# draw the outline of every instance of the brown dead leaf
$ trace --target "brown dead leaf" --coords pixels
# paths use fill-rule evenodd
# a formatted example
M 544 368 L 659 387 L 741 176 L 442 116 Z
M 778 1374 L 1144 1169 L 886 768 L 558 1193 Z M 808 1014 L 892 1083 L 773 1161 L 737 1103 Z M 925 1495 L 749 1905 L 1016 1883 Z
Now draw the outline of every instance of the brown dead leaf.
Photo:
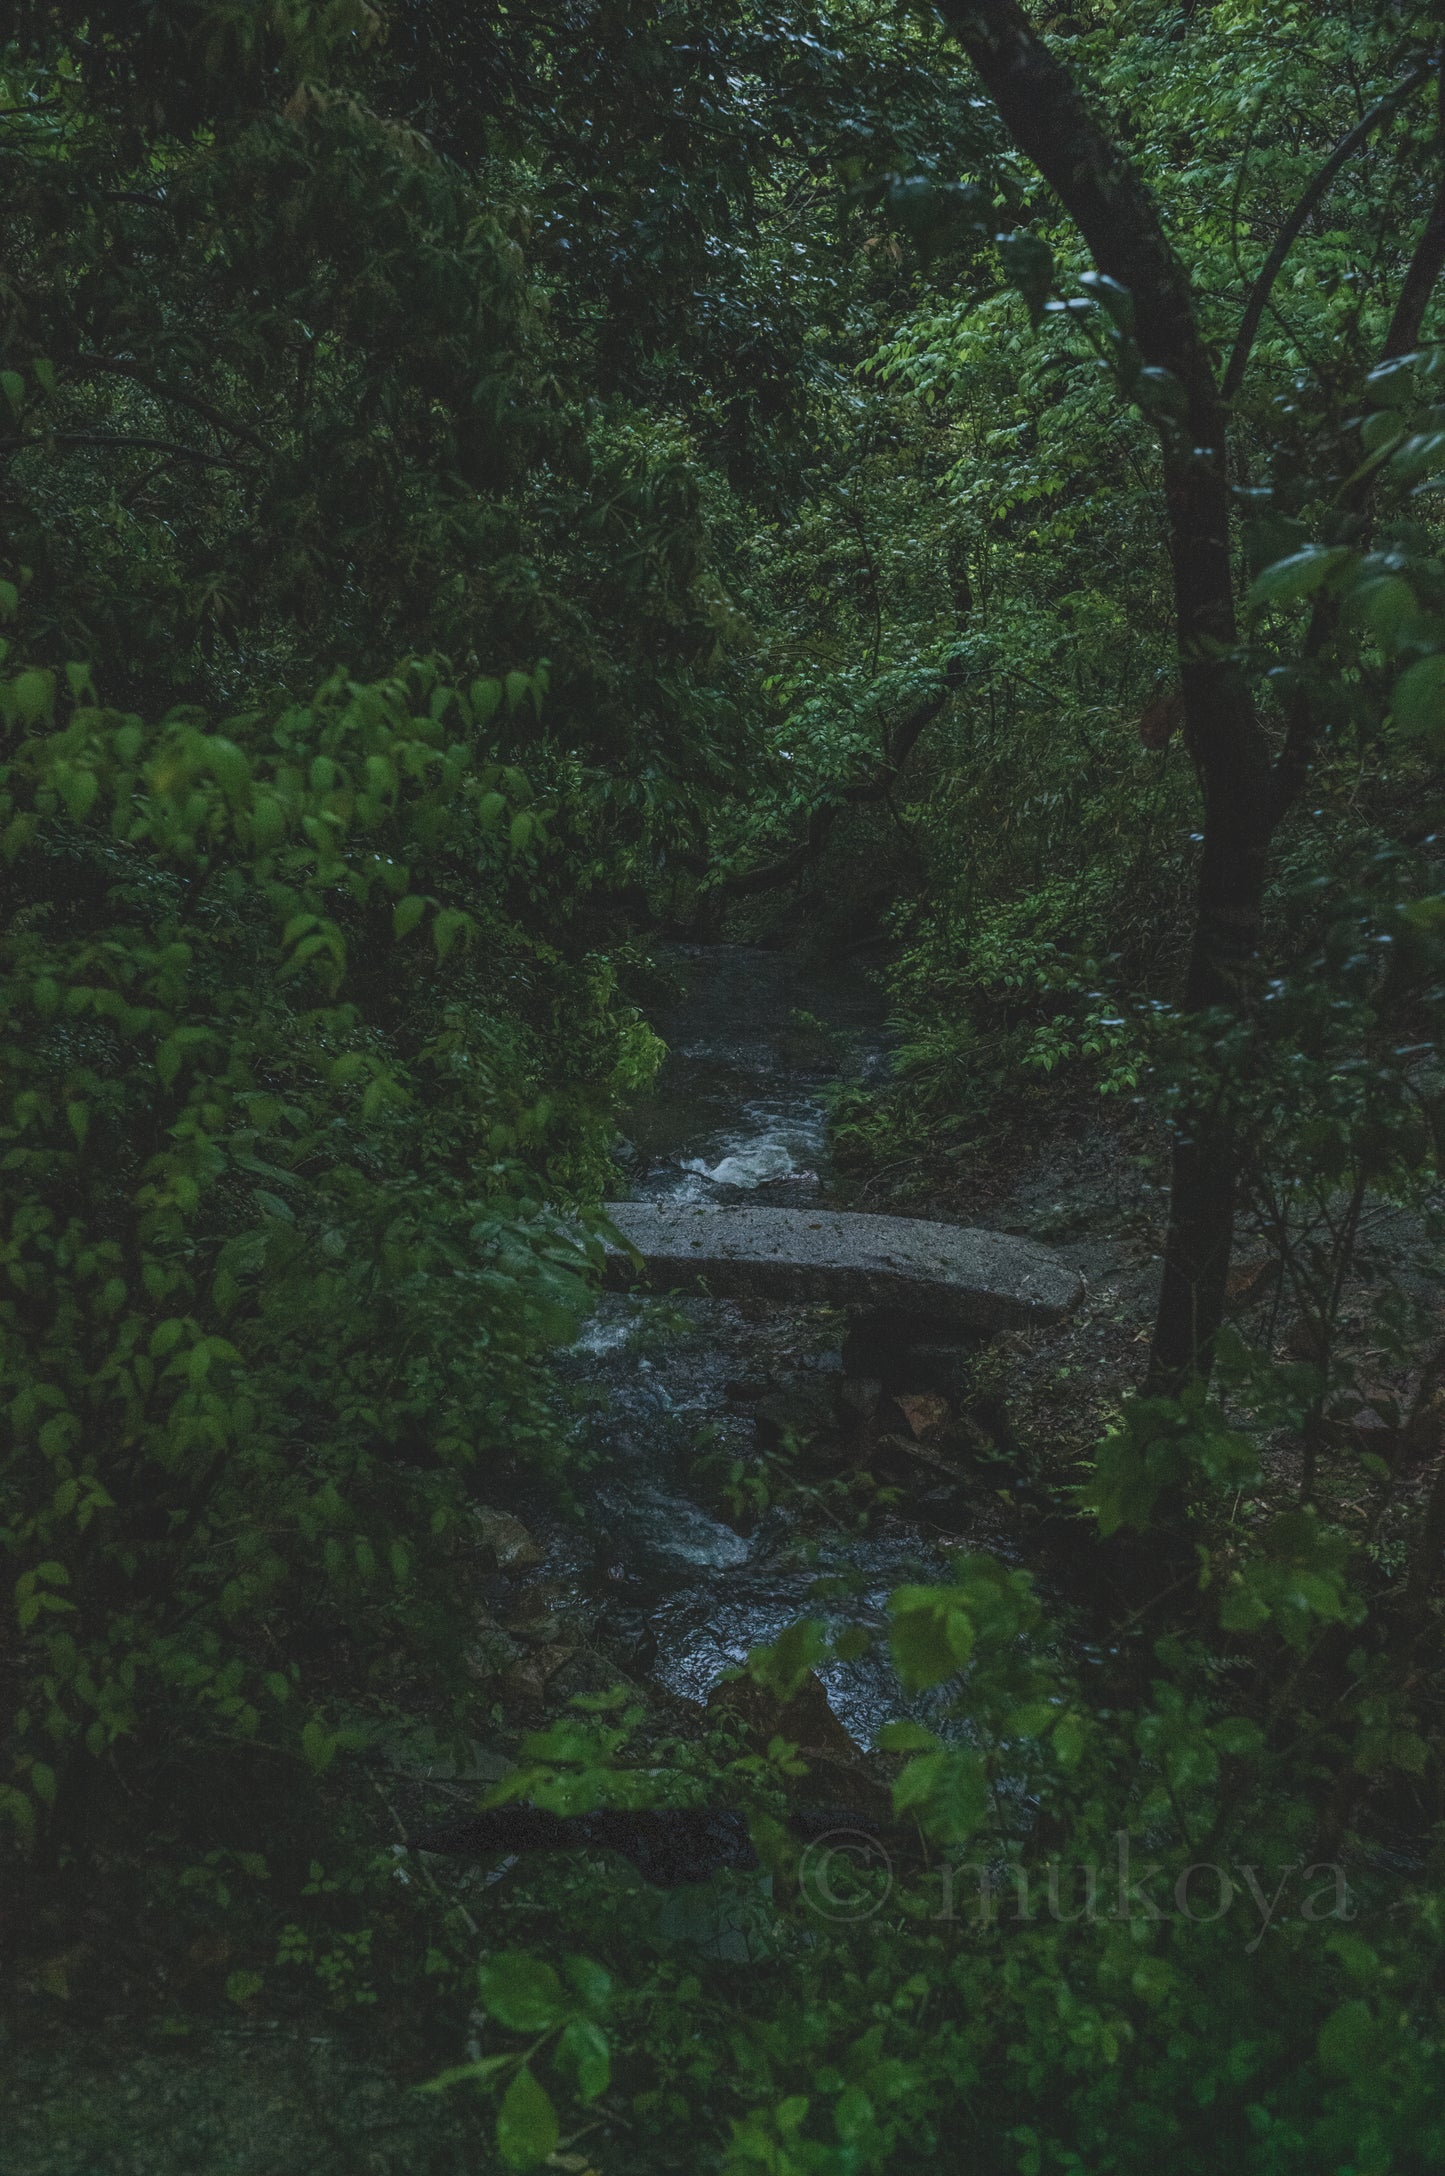
M 933 1392 L 898 1395 L 895 1401 L 915 1438 L 924 1440 L 941 1430 L 949 1418 L 950 1408 L 947 1399 Z
M 1266 1254 L 1241 1259 L 1231 1267 L 1226 1286 L 1227 1300 L 1234 1305 L 1247 1304 L 1259 1296 L 1268 1282 L 1274 1265 L 1272 1257 Z

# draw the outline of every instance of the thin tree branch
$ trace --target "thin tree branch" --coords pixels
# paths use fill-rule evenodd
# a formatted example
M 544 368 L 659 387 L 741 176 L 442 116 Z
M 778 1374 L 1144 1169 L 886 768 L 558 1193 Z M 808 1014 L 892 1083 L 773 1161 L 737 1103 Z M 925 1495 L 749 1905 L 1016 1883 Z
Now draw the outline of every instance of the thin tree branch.
M 0 452 L 13 452 L 27 447 L 58 443 L 118 450 L 146 450 L 161 453 L 172 459 L 183 459 L 202 466 L 231 469 L 247 466 L 240 458 L 213 454 L 179 443 L 147 435 L 115 435 L 90 431 L 52 432 L 32 439 L 10 438 L 0 441 Z
M 850 502 L 847 509 L 848 517 L 856 533 L 863 556 L 870 587 L 874 621 L 870 673 L 870 678 L 877 679 L 882 631 L 882 603 L 875 562 L 862 519 L 857 509 Z
M 1388 118 L 1430 74 L 1430 62 L 1421 62 L 1396 84 L 1338 143 L 1302 193 L 1278 235 L 1252 287 L 1221 384 L 1221 396 L 1226 402 L 1232 400 L 1239 389 L 1272 287 L 1295 240 L 1345 164 L 1381 122 Z
M 76 358 L 73 368 L 82 375 L 101 373 L 124 376 L 139 385 L 164 404 L 180 406 L 195 414 L 222 435 L 236 439 L 261 451 L 265 450 L 263 440 L 246 426 L 236 423 L 204 399 L 184 389 L 169 385 L 153 377 L 142 365 L 120 358 L 87 355 Z
M 1434 200 L 1407 270 L 1381 353 L 1381 363 L 1409 353 L 1418 344 L 1426 308 L 1445 265 L 1445 58 L 1442 54 L 1437 96 L 1440 116 L 1440 134 L 1437 150 L 1441 163 Z M 1270 782 L 1270 828 L 1276 829 L 1304 787 L 1321 732 L 1321 718 L 1307 682 L 1299 687 L 1290 705 L 1284 744 L 1273 767 Z M 1320 657 L 1335 633 L 1339 617 L 1338 599 L 1323 593 L 1316 600 L 1304 641 L 1301 661 L 1308 667 Z M 1355 516 L 1358 542 L 1366 532 L 1375 481 L 1374 470 L 1366 470 L 1342 496 L 1342 510 Z
M 129 510 L 138 503 L 157 476 L 164 472 L 169 462 L 163 458 L 147 468 L 135 484 L 125 491 L 120 502 L 123 508 Z
M 1409 352 L 1417 345 L 1426 308 L 1445 263 L 1445 52 L 1437 57 L 1440 70 L 1437 93 L 1439 124 L 1437 155 L 1442 163 L 1434 201 L 1407 271 L 1385 341 L 1381 360 L 1389 360 Z
M 804 839 L 786 854 L 769 863 L 725 877 L 718 891 L 728 898 L 751 897 L 782 886 L 799 876 L 818 855 L 826 844 L 839 814 L 847 807 L 865 805 L 885 798 L 924 730 L 936 718 L 968 676 L 967 660 L 957 655 L 946 666 L 941 689 L 907 712 L 894 731 L 882 767 L 870 778 L 846 789 L 835 799 L 812 810 Z

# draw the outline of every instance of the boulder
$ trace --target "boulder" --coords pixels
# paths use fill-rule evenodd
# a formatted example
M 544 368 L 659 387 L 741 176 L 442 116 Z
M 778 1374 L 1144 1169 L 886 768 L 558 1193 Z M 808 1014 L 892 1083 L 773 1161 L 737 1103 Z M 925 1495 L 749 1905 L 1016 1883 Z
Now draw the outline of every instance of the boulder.
M 539 1565 L 543 1559 L 543 1550 L 523 1522 L 512 1514 L 484 1504 L 475 1504 L 472 1508 L 472 1517 L 479 1541 L 500 1571 L 517 1571 Z

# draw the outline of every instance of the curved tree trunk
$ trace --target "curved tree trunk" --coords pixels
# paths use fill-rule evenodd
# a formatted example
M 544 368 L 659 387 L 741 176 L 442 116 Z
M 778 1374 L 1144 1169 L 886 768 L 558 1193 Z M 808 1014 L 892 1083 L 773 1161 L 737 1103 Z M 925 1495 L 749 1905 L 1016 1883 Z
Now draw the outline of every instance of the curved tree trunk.
M 1259 934 L 1270 831 L 1270 751 L 1248 689 L 1233 663 L 1236 628 L 1230 545 L 1225 406 L 1198 330 L 1188 278 L 1164 235 L 1153 199 L 1126 157 L 1103 131 L 1063 66 L 1035 34 L 1014 0 L 944 0 L 942 15 L 982 76 L 1014 141 L 1049 182 L 1080 229 L 1100 273 L 1129 291 L 1134 335 L 1145 367 L 1167 372 L 1183 396 L 1182 411 L 1160 426 L 1186 739 L 1202 785 L 1204 818 L 1195 928 L 1184 999 L 1188 1010 L 1233 1013 L 1247 1005 Z M 1170 1392 L 1209 1372 L 1223 1305 L 1235 1216 L 1236 1144 L 1219 1096 L 1208 1083 L 1177 1124 L 1165 1269 L 1149 1374 L 1150 1388 Z
M 1144 181 L 1096 120 L 1068 73 L 1035 33 L 1015 0 L 940 0 L 940 13 L 982 76 L 1014 141 L 1051 185 L 1083 235 L 1099 271 L 1129 291 L 1137 344 L 1145 364 L 1167 372 L 1184 394 L 1182 421 L 1165 420 L 1161 437 L 1186 735 L 1203 794 L 1204 822 L 1191 956 L 1183 996 L 1186 1010 L 1226 1027 L 1252 1008 L 1270 840 L 1307 778 L 1320 727 L 1308 689 L 1297 697 L 1280 757 L 1273 761 L 1248 688 L 1233 663 L 1236 627 L 1229 531 L 1226 401 L 1199 334 L 1187 274 L 1172 251 Z M 1235 1217 L 1238 1145 L 1222 1064 L 1205 1068 L 1192 1104 L 1175 1121 L 1169 1230 L 1147 1388 L 1166 1395 L 1209 1375 L 1223 1312 Z M 1419 339 L 1424 310 L 1445 265 L 1445 55 L 1435 55 L 1442 163 L 1434 199 L 1403 282 L 1381 359 L 1406 353 Z M 1257 284 L 1256 318 L 1304 215 L 1352 151 L 1431 71 L 1421 63 L 1341 142 L 1283 232 Z M 1307 659 L 1321 654 L 1334 633 L 1335 605 L 1326 597 L 1318 603 L 1304 647 Z M 1227 374 L 1231 392 L 1244 374 L 1253 329 L 1248 310 Z M 1368 525 L 1369 475 L 1357 486 L 1359 532 Z

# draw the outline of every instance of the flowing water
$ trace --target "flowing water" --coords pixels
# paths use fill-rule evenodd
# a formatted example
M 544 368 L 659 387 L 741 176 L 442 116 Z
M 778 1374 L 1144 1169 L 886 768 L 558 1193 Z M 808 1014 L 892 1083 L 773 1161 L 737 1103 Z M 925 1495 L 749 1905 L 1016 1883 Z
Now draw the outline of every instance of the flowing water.
M 886 1512 L 859 1531 L 848 1506 L 795 1498 L 748 1520 L 721 1501 L 717 1476 L 735 1460 L 758 1469 L 759 1406 L 784 1389 L 795 1409 L 831 1412 L 840 1370 L 841 1317 L 824 1309 L 690 1299 L 656 1302 L 605 1296 L 565 1369 L 583 1403 L 585 1521 L 558 1545 L 566 1573 L 597 1601 L 599 1632 L 634 1670 L 700 1702 L 721 1672 L 805 1612 L 880 1626 L 888 1592 L 906 1578 L 937 1576 L 942 1564 L 936 1533 Z M 859 971 L 808 971 L 788 955 L 739 946 L 680 947 L 674 960 L 685 994 L 656 1024 L 670 1051 L 654 1093 L 629 1113 L 631 1198 L 804 1205 L 838 1200 L 826 1125 L 830 1093 L 840 1080 L 864 1077 L 884 1063 L 881 1000 Z M 901 1699 L 885 1659 L 871 1656 L 823 1671 L 833 1711 L 866 1744 Z

